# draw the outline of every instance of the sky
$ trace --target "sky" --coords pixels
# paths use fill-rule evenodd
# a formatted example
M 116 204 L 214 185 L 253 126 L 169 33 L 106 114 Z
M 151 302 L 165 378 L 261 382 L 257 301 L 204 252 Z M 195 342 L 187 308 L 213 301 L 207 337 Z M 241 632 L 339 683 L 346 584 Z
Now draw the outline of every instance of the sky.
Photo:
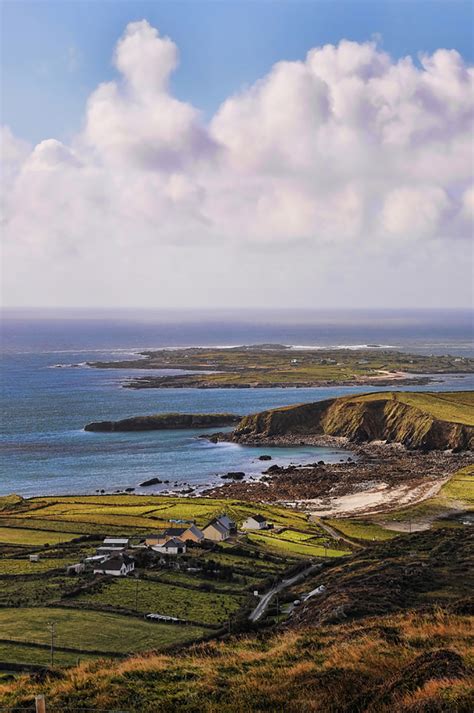
M 473 119 L 473 4 L 458 0 L 386 0 L 166 2 L 93 1 L 27 2 L 2 2 L 2 304 L 9 306 L 84 307 L 300 307 L 468 307 L 472 302 Z

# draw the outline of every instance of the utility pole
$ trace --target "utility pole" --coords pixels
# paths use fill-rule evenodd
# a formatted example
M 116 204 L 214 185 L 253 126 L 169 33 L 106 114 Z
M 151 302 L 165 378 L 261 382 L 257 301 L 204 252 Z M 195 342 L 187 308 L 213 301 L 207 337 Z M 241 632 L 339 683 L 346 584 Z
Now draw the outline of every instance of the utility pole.
M 54 665 L 54 655 L 55 633 L 55 622 L 51 622 L 49 625 L 51 635 L 50 654 L 50 662 L 52 668 Z
M 138 576 L 136 576 L 136 580 L 135 597 L 135 609 L 138 613 L 138 586 L 139 580 Z

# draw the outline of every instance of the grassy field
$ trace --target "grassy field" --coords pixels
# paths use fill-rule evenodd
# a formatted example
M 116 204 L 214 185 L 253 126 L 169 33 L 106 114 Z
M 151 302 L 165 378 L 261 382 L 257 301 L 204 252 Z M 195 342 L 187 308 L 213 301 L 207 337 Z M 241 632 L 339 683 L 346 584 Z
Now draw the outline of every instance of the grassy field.
M 397 533 L 385 529 L 379 525 L 365 520 L 347 519 L 326 519 L 323 521 L 346 537 L 358 540 L 383 541 L 397 536 Z
M 193 589 L 184 589 L 167 583 L 153 582 L 144 580 L 136 582 L 130 579 L 116 579 L 103 585 L 99 591 L 82 595 L 73 601 L 90 605 L 104 605 L 120 608 L 136 610 L 141 613 L 157 613 L 174 617 L 187 621 L 197 622 L 204 625 L 216 625 L 226 621 L 241 607 L 244 597 L 211 592 L 204 592 Z
M 98 496 L 33 498 L 15 506 L 14 513 L 7 510 L 0 511 L 0 541 L 22 544 L 28 545 L 63 542 L 85 534 L 115 534 L 125 532 L 131 535 L 151 532 L 175 525 L 174 520 L 194 521 L 201 527 L 214 517 L 225 512 L 240 525 L 250 515 L 259 512 L 276 526 L 301 531 L 308 537 L 315 537 L 323 534 L 316 524 L 309 522 L 307 514 L 276 506 L 261 504 L 256 505 L 235 500 L 223 500 L 203 498 L 186 499 L 177 497 L 124 495 L 120 496 Z M 287 551 L 286 538 L 282 537 L 281 551 Z M 272 547 L 278 547 L 278 535 L 271 540 Z M 74 530 L 76 533 L 59 530 L 64 522 L 64 530 Z M 308 550 L 300 554 L 308 554 Z
M 67 557 L 59 558 L 49 557 L 40 560 L 39 562 L 31 562 L 27 559 L 16 559 L 10 558 L 0 559 L 0 576 L 5 575 L 32 575 L 39 574 L 53 570 L 62 569 L 64 571 L 65 567 L 78 561 L 77 557 Z
M 463 392 L 388 392 L 362 395 L 358 397 L 349 397 L 351 401 L 371 401 L 385 398 L 409 405 L 431 415 L 437 419 L 446 421 L 474 426 L 474 391 L 467 391 Z
M 137 618 L 128 617 L 113 613 L 61 608 L 8 608 L 0 609 L 0 623 L 1 639 L 13 639 L 20 643 L 33 643 L 49 645 L 51 637 L 49 625 L 53 621 L 55 625 L 55 642 L 57 647 L 71 648 L 82 652 L 108 652 L 121 654 L 152 649 L 200 638 L 206 633 L 205 629 L 198 627 L 153 623 Z M 11 653 L 14 657 L 14 646 Z
M 59 532 L 53 532 L 45 530 L 13 528 L 0 526 L 0 543 L 4 543 L 31 546 L 42 546 L 50 544 L 56 544 L 69 541 L 79 536 L 73 533 Z
M 269 532 L 252 533 L 248 535 L 249 539 L 253 542 L 261 544 L 277 551 L 284 551 L 291 555 L 303 556 L 308 558 L 317 557 L 339 557 L 348 554 L 348 550 L 340 550 L 333 547 L 328 543 L 326 549 L 323 541 L 304 540 L 298 537 L 294 538 L 289 530 L 282 534 L 273 534 Z

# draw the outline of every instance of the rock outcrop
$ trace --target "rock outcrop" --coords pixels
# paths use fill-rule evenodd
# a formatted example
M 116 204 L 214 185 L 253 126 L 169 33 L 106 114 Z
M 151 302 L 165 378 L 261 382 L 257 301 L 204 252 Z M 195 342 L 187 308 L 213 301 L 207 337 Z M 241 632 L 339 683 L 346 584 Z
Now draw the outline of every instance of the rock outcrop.
M 137 416 L 117 421 L 109 421 L 93 422 L 88 424 L 84 427 L 84 431 L 104 432 L 127 431 L 141 431 L 175 429 L 183 429 L 206 428 L 210 426 L 222 427 L 229 425 L 233 425 L 239 422 L 240 416 L 232 414 L 189 414 L 170 413 L 166 414 L 159 414 L 147 416 Z

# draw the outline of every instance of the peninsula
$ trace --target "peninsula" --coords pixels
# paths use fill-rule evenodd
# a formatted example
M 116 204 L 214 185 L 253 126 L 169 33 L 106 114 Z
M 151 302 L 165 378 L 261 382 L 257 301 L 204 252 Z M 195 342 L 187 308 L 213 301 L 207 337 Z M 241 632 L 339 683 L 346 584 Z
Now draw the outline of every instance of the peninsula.
M 437 375 L 474 373 L 474 359 L 450 356 L 428 356 L 405 353 L 375 345 L 359 349 L 347 348 L 334 348 L 330 349 L 310 348 L 298 349 L 282 345 L 271 344 L 226 348 L 181 348 L 141 352 L 140 358 L 131 360 L 89 362 L 88 366 L 96 368 L 159 370 L 164 373 L 132 378 L 124 383 L 125 388 L 141 389 L 146 388 L 248 388 L 305 387 L 347 385 L 402 385 L 425 384 L 436 379 Z M 181 373 L 171 373 L 177 370 Z

